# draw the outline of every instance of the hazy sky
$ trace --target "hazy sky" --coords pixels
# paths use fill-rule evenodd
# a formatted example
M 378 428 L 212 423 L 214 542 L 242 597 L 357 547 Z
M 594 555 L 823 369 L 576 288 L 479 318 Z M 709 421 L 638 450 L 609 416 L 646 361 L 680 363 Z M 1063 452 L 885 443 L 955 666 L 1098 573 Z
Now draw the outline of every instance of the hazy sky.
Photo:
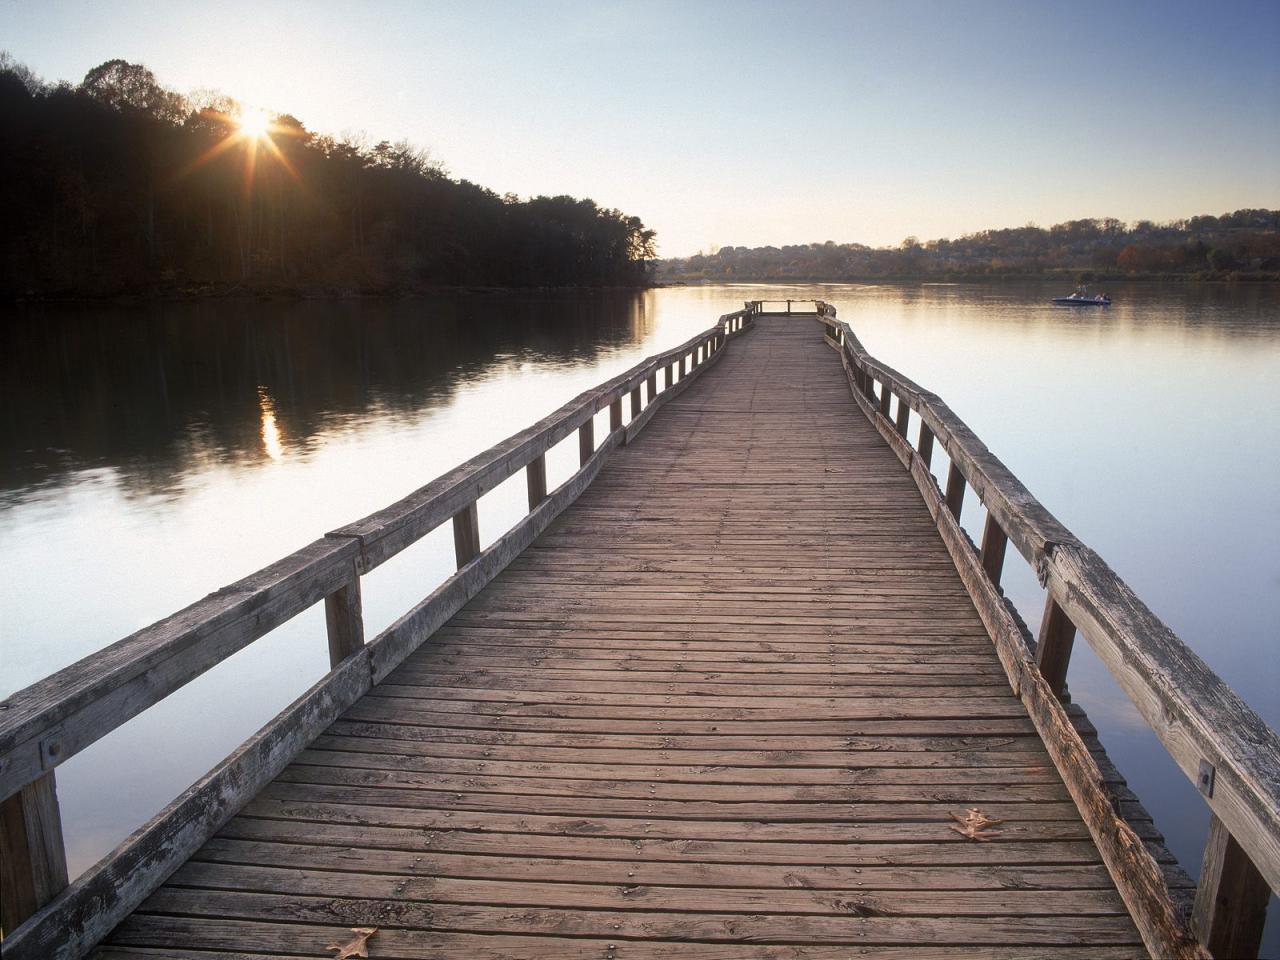
M 910 233 L 925 239 L 987 228 L 1106 215 L 1160 220 L 1250 206 L 1280 208 L 1280 0 L 1124 3 L 1054 2 L 636 2 L 545 0 L 534 2 L 185 2 L 148 0 L 0 2 L 0 45 L 46 79 L 78 82 L 88 69 L 111 57 L 146 63 L 164 85 L 182 91 L 212 86 L 250 104 L 294 114 L 319 132 L 365 131 L 371 141 L 406 138 L 429 149 L 454 174 L 502 192 L 577 194 L 640 216 L 659 232 L 660 254 L 676 257 L 715 245 L 763 245 L 832 240 L 894 245 Z

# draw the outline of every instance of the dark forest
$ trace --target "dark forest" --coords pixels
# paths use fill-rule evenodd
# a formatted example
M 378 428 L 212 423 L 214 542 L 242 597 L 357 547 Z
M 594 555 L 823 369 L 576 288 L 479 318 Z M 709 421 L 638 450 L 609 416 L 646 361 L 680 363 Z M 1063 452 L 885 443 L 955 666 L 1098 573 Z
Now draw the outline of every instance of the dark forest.
M 821 282 L 909 279 L 979 279 L 1061 277 L 1079 282 L 1132 278 L 1222 280 L 1241 279 L 1280 280 L 1280 211 L 1249 209 L 1216 216 L 1208 215 L 1162 224 L 1142 220 L 1129 225 L 1113 218 L 1075 220 L 1044 228 L 1036 226 L 982 231 L 953 240 L 944 239 L 921 242 L 911 236 L 896 248 L 874 248 L 859 244 L 818 243 L 779 247 L 725 247 L 709 253 L 659 262 L 658 277 L 664 281 Z
M 21 298 L 144 295 L 196 296 L 244 293 L 323 295 L 407 293 L 442 286 L 643 285 L 655 235 L 638 218 L 567 196 L 522 199 L 450 177 L 427 153 L 403 142 L 368 145 L 313 133 L 289 114 L 271 116 L 259 136 L 251 134 L 237 102 L 213 92 L 187 98 L 162 87 L 145 67 L 114 59 L 90 71 L 79 86 L 45 84 L 6 55 L 0 54 L 0 215 L 3 223 L 0 297 Z

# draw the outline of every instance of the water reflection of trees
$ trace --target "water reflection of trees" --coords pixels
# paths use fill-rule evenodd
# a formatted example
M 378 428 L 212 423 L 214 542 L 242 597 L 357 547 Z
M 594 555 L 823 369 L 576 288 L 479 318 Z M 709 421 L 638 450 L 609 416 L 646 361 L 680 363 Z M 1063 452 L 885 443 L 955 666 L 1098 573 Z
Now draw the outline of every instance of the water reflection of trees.
M 608 350 L 633 343 L 646 332 L 642 296 L 628 291 L 531 296 L 492 294 L 395 301 L 152 304 L 139 306 L 37 308 L 3 317 L 0 358 L 5 394 L 0 423 L 0 497 L 10 498 L 32 487 L 62 483 L 71 472 L 110 467 L 128 493 L 155 494 L 171 490 L 197 463 L 257 462 L 267 456 L 263 435 L 264 396 L 288 453 L 304 452 L 320 433 L 355 428 L 367 418 L 415 420 L 424 410 L 449 403 L 458 387 L 506 363 L 554 364 L 588 360 Z

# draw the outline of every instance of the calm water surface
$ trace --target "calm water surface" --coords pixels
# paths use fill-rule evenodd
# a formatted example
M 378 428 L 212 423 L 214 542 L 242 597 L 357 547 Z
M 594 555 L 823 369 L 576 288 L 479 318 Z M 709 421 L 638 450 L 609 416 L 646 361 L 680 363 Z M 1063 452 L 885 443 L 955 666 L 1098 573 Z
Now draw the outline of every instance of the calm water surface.
M 0 696 L 6 695 L 397 498 L 653 352 L 682 341 L 747 299 L 817 296 L 834 303 L 874 353 L 942 396 L 1058 517 L 1091 546 L 1274 727 L 1280 727 L 1280 497 L 1280 287 L 1259 285 L 1133 286 L 1111 289 L 1117 303 L 1107 310 L 1051 307 L 1043 285 L 707 286 L 628 294 L 470 295 L 409 302 L 166 305 L 46 308 L 4 315 L 0 464 Z M 322 675 L 328 667 L 322 613 L 313 608 L 59 768 L 59 785 L 73 871 L 91 864 Z M 1198 866 L 1207 816 L 1196 794 L 1083 643 L 1069 675 L 1072 694 L 1090 713 L 1111 753 L 1190 870 Z M 452 571 L 452 543 L 445 528 L 364 578 L 365 626 L 372 637 Z M 519 475 L 481 501 L 482 540 L 490 543 L 523 513 L 524 479 Z M 1010 551 L 1005 584 L 1029 623 L 1037 624 L 1044 597 L 1024 563 Z M 572 436 L 549 457 L 549 483 L 566 478 L 577 461 Z M 984 514 L 971 500 L 963 521 L 976 539 Z M 1280 945 L 1273 919 L 1267 952 Z

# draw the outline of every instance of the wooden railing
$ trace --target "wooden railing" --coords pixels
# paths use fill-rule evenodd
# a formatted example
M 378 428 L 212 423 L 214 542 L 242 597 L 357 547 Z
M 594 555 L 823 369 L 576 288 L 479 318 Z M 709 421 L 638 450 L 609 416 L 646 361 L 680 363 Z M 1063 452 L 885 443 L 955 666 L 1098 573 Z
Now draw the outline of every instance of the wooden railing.
M 1280 889 L 1280 737 L 1165 625 L 1099 557 L 1050 514 L 941 399 L 870 355 L 830 305 L 819 303 L 818 314 L 831 344 L 839 351 L 856 400 L 912 474 L 995 642 L 1005 667 L 1073 795 L 1149 949 L 1156 956 L 1256 957 L 1270 891 Z M 1190 920 L 1197 944 L 1174 908 L 1160 871 L 1138 837 L 1119 816 L 1095 762 L 1068 720 L 1061 702 L 1075 632 L 1081 632 L 1174 759 L 1199 790 L 1211 812 L 1209 836 Z M 1032 567 L 1048 595 L 1038 637 L 1033 640 L 1010 611 L 999 586 L 1008 541 Z M 967 488 L 973 490 L 988 511 L 980 547 L 976 547 L 958 525 Z M 951 461 L 944 490 L 929 469 L 936 442 Z M 907 438 L 911 411 L 921 423 L 915 448 Z
M 275 563 L 13 695 L 0 706 L 0 950 L 8 960 L 82 957 L 339 715 L 390 672 L 509 563 L 590 484 L 613 448 L 631 441 L 657 410 L 718 359 L 727 342 L 750 326 L 757 310 L 749 304 L 677 347 L 650 358 L 572 400 L 540 422 L 494 446 L 385 509 L 335 531 Z M 90 870 L 69 885 L 56 792 L 55 767 L 252 642 L 323 599 L 331 670 L 302 696 Z M 392 625 L 366 644 L 361 609 L 360 577 L 448 521 L 453 527 L 457 572 Z M 480 549 L 477 500 L 520 469 L 526 471 L 529 513 L 485 550 Z M 546 452 L 576 431 L 579 438 L 579 468 L 558 488 L 547 491 Z M 597 442 L 594 429 L 596 413 L 609 409 L 609 432 Z M 629 423 L 623 424 L 623 399 L 629 403 Z
M 750 301 L 747 307 L 760 316 L 817 316 L 824 305 L 822 301 L 811 299 L 801 299 L 795 298 L 782 300 L 764 300 Z M 793 308 L 799 304 L 814 304 L 814 310 L 798 310 Z M 775 307 L 781 307 L 784 309 L 772 309 Z

